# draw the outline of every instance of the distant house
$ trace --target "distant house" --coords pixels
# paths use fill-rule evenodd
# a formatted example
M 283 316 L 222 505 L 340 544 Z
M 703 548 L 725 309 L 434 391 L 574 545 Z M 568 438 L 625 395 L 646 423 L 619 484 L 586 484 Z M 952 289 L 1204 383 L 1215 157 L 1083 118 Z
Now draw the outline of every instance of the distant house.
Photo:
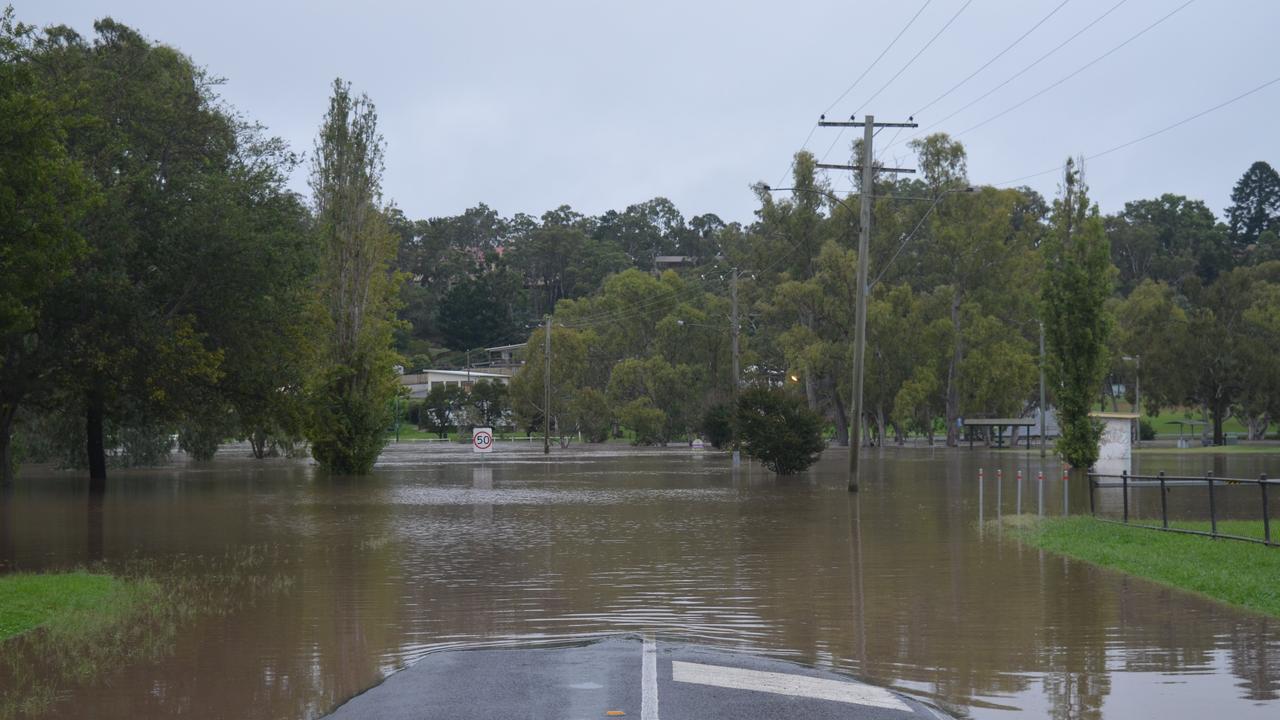
M 696 258 L 688 256 L 666 255 L 659 255 L 654 258 L 654 272 L 660 275 L 664 270 L 695 265 Z
M 408 388 L 411 399 L 422 399 L 437 385 L 448 387 L 460 387 L 468 391 L 477 382 L 488 381 L 509 384 L 510 375 L 476 370 L 451 370 L 428 369 L 415 373 L 400 375 L 401 384 Z
M 524 353 L 527 343 L 514 344 L 485 348 L 486 359 L 476 365 L 487 368 L 491 372 L 502 374 L 512 374 L 515 370 L 524 365 Z

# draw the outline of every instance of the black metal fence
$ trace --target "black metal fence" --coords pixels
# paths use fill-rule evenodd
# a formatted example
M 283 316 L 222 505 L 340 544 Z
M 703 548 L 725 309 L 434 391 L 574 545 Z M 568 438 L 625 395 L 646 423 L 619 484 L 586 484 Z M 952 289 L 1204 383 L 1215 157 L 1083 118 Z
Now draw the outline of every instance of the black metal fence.
M 1144 528 L 1250 542 L 1276 547 L 1272 537 L 1269 501 L 1270 488 L 1280 484 L 1280 480 L 1270 479 L 1264 474 L 1256 478 L 1217 478 L 1211 473 L 1201 476 L 1171 476 L 1161 472 L 1156 475 L 1131 475 L 1126 472 L 1116 475 L 1090 473 L 1090 513 L 1098 519 Z M 1261 520 L 1261 536 L 1253 536 L 1221 531 L 1220 524 L 1249 527 Z M 1119 490 L 1120 519 L 1099 516 L 1116 511 L 1114 491 L 1099 499 L 1099 490 Z M 1160 525 L 1149 524 L 1148 519 L 1154 522 L 1156 511 L 1151 500 L 1152 491 L 1158 494 Z M 1178 527 L 1175 523 L 1202 524 L 1207 513 L 1208 531 L 1191 527 Z M 1179 493 L 1174 511 L 1175 517 L 1171 526 L 1170 498 L 1175 491 Z

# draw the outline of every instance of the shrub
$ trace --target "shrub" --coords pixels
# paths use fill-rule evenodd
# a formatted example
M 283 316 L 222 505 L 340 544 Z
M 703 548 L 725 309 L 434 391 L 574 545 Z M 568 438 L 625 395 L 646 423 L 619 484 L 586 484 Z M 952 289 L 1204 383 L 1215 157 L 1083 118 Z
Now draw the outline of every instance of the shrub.
M 803 471 L 816 462 L 825 446 L 822 436 L 824 421 L 818 414 L 810 410 L 802 399 L 780 389 L 768 388 L 752 388 L 739 397 L 737 412 L 739 439 L 742 449 L 748 456 L 759 460 L 769 469 L 780 475 L 790 475 Z
M 733 417 L 732 409 L 729 404 L 721 403 L 708 408 L 702 419 L 701 431 L 708 441 L 717 449 L 727 446 L 732 441 L 733 427 L 732 429 Z
M 1152 422 L 1147 418 L 1140 418 L 1139 423 L 1139 439 L 1143 441 L 1150 441 L 1156 439 L 1156 434 Z
M 620 421 L 637 434 L 633 444 L 640 445 L 666 444 L 663 435 L 663 428 L 666 422 L 666 414 L 654 406 L 646 396 L 632 401 L 623 407 L 620 413 Z

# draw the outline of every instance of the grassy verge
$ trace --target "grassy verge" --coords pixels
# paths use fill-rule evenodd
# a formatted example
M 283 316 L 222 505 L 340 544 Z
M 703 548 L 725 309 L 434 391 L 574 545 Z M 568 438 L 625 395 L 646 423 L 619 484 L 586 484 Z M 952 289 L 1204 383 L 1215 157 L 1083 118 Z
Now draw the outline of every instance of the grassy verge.
M 0 641 L 43 625 L 64 628 L 88 623 L 113 624 L 127 617 L 153 599 L 157 591 L 155 584 L 149 581 L 125 581 L 110 575 L 80 571 L 54 574 L 17 574 L 0 577 Z
M 76 686 L 110 681 L 111 674 L 129 663 L 157 661 L 173 651 L 179 629 L 199 616 L 227 615 L 268 595 L 290 590 L 293 579 L 272 549 L 249 547 L 211 558 L 184 556 L 166 561 L 127 561 L 111 572 L 83 571 L 53 574 L 19 574 L 0 577 L 0 720 L 37 715 L 68 696 Z
M 1280 549 L 1245 543 L 1121 526 L 1087 517 L 1045 518 L 1023 515 L 1005 517 L 1001 525 L 1019 540 L 1036 547 L 1196 593 L 1237 606 L 1276 616 L 1280 613 Z M 1234 527 L 1234 520 L 1230 531 L 1240 534 L 1255 534 L 1242 527 Z M 1225 522 L 1221 531 L 1228 532 Z

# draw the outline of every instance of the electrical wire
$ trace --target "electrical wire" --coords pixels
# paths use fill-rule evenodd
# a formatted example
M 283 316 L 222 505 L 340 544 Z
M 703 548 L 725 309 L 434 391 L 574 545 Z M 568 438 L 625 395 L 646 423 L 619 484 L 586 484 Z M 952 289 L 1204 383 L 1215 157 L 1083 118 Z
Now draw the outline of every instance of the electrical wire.
M 927 7 L 931 4 L 932 0 L 926 0 L 923 4 L 901 29 L 884 49 L 880 53 L 863 71 L 848 88 L 835 99 L 822 114 L 827 114 L 856 87 L 861 81 L 879 62 L 915 22 Z M 801 152 L 806 149 L 818 126 L 814 124 L 810 129 L 806 138 L 800 147 Z M 786 176 L 794 170 L 794 156 L 790 165 L 776 184 L 781 185 L 786 181 Z
M 860 104 L 850 116 L 855 118 L 859 112 L 889 87 L 940 37 L 971 4 L 974 0 L 967 0 L 930 39 L 882 86 L 874 93 Z M 836 137 L 823 155 L 821 160 L 825 161 L 842 137 L 845 129 L 841 128 Z
M 1023 106 L 1078 75 L 1082 72 L 1116 52 L 1164 22 L 1196 1 L 1188 0 L 1181 5 L 1104 53 L 1021 101 L 952 136 L 959 137 L 984 126 Z
M 1177 121 L 1162 128 L 1096 153 L 1083 157 L 1087 161 L 1097 159 L 1153 138 L 1209 114 L 1235 103 L 1268 87 L 1280 82 L 1279 75 L 1249 90 L 1211 107 Z M 1045 170 L 993 184 L 997 187 L 1011 185 L 1029 179 L 1060 171 L 1062 166 L 1056 166 Z
M 941 125 L 953 117 L 988 97 L 1023 75 L 1057 52 L 1103 20 L 1127 2 L 1129 0 L 1120 0 L 1116 4 L 1092 20 L 1082 28 L 1023 68 L 978 97 L 951 113 L 911 135 L 908 140 L 918 137 Z
M 970 74 L 943 93 L 912 113 L 913 117 L 920 114 L 955 91 L 984 70 L 1001 57 L 1011 50 L 1052 17 L 1071 0 L 1064 0 L 1011 43 Z

